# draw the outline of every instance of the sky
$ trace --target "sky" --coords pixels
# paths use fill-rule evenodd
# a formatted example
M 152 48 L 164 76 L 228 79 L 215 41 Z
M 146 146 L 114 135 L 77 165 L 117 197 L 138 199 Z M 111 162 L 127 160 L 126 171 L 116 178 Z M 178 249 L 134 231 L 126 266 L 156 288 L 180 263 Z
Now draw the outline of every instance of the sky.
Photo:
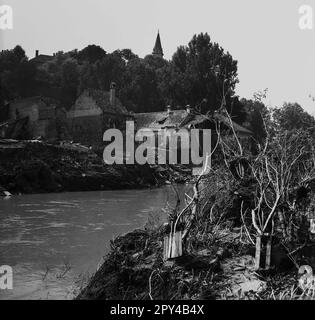
M 22 46 L 31 59 L 37 49 L 44 54 L 51 54 L 58 51 L 68 51 L 76 48 L 81 49 L 90 44 L 101 45 L 108 53 L 118 49 L 129 48 L 141 57 L 151 53 L 153 48 L 157 32 L 159 29 L 165 58 L 170 59 L 178 46 L 187 44 L 196 33 L 207 32 L 213 41 L 218 43 L 238 61 L 238 73 L 239 83 L 236 88 L 236 92 L 240 97 L 253 98 L 253 93 L 268 88 L 266 103 L 270 106 L 280 106 L 285 102 L 297 102 L 315 116 L 315 103 L 309 97 L 310 93 L 315 96 L 315 21 L 313 30 L 303 30 L 299 28 L 300 15 L 299 11 L 300 5 L 309 5 L 314 11 L 313 19 L 315 19 L 315 0 L 162 0 L 12 0 L 0 0 L 0 4 L 10 5 L 13 9 L 13 30 L 0 30 L 0 49 L 11 49 L 18 44 Z

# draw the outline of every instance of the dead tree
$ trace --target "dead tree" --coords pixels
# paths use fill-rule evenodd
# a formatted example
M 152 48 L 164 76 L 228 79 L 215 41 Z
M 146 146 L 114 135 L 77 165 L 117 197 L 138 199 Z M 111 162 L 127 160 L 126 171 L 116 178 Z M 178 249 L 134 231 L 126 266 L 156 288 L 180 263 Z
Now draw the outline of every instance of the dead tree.
M 164 237 L 164 248 L 163 252 L 164 260 L 175 258 L 182 256 L 183 252 L 183 244 L 187 237 L 192 226 L 194 219 L 198 216 L 199 194 L 199 184 L 202 178 L 203 178 L 209 173 L 210 165 L 210 161 L 211 155 L 207 155 L 205 160 L 206 160 L 200 173 L 194 184 L 193 189 L 194 193 L 192 197 L 189 197 L 189 200 L 185 207 L 179 212 L 175 214 L 175 216 L 171 217 L 170 221 L 167 227 L 169 229 Z M 176 207 L 178 208 L 178 204 Z M 178 193 L 177 198 L 178 200 Z

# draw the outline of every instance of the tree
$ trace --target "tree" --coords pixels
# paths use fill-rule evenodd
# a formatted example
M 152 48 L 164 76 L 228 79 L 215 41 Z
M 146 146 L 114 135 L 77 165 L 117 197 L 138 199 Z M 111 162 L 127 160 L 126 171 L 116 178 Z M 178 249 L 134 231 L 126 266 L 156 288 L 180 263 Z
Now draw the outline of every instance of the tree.
M 139 59 L 133 59 L 127 64 L 124 75 L 123 80 L 123 85 L 121 89 L 121 94 L 122 102 L 126 105 L 128 109 L 132 110 L 135 112 L 145 112 L 158 111 L 162 109 L 163 105 L 158 87 L 158 79 L 155 70 L 145 60 Z
M 176 100 L 173 103 L 181 105 L 185 104 L 198 105 L 202 101 L 206 101 L 202 106 L 203 113 L 214 110 L 219 108 L 223 97 L 231 97 L 236 83 L 237 83 L 237 61 L 233 60 L 232 56 L 216 43 L 211 42 L 210 36 L 206 33 L 202 33 L 198 35 L 194 35 L 188 46 L 180 46 L 174 54 L 171 61 L 171 66 L 166 70 L 169 75 L 175 75 L 178 81 L 177 84 L 171 82 L 172 89 L 168 88 L 168 83 L 159 84 L 166 94 L 174 90 L 176 94 L 171 98 Z M 179 96 L 182 92 L 186 93 L 183 95 Z
M 299 129 L 306 130 L 314 129 L 315 125 L 315 121 L 314 117 L 309 114 L 305 111 L 303 109 L 298 103 L 285 103 L 282 108 L 278 109 L 273 109 L 273 117 L 277 126 L 281 129 L 290 131 L 291 130 L 295 130 Z
M 61 94 L 60 98 L 61 106 L 65 107 L 66 109 L 70 109 L 77 97 L 78 92 L 79 78 L 79 69 L 77 61 L 74 59 L 68 58 L 70 59 L 65 60 L 61 68 Z
M 77 53 L 78 59 L 81 63 L 82 62 L 86 61 L 90 63 L 94 63 L 99 60 L 103 59 L 106 55 L 106 51 L 102 48 L 100 46 L 94 45 L 89 45 Z
M 251 131 L 253 132 L 253 137 L 257 142 L 261 144 L 265 140 L 266 136 L 266 134 L 264 120 L 268 113 L 267 107 L 261 102 L 256 100 L 248 100 L 244 98 L 239 101 L 243 104 L 246 115 L 246 121 L 249 123 Z
M 111 81 L 115 81 L 119 89 L 121 87 L 123 75 L 125 71 L 125 63 L 121 56 L 117 54 L 113 53 L 112 54 L 108 54 L 101 60 L 97 61 L 94 65 L 94 69 L 96 80 L 97 80 L 99 89 L 106 91 L 110 90 L 109 89 Z
M 139 58 L 138 56 L 131 51 L 131 49 L 123 49 L 121 50 L 115 50 L 113 53 L 113 54 L 118 55 L 124 60 L 126 64 L 133 59 L 135 59 Z
M 20 97 L 25 97 L 33 94 L 34 89 L 35 85 L 35 75 L 36 71 L 34 66 L 28 62 L 28 59 L 22 47 L 18 45 L 14 49 L 10 50 L 4 50 L 0 52 L 0 85 L 1 89 L 0 94 L 0 103 L 2 104 L 7 101 Z

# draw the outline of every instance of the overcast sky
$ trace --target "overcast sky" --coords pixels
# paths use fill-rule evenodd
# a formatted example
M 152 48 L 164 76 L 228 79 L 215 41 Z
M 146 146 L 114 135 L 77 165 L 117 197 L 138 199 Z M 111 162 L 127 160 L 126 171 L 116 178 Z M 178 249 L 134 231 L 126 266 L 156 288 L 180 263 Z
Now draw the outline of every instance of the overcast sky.
M 51 54 L 59 50 L 67 51 L 76 48 L 81 49 L 89 44 L 96 44 L 101 46 L 108 52 L 118 49 L 129 48 L 141 57 L 152 52 L 157 31 L 159 29 L 166 60 L 170 59 L 177 47 L 188 43 L 195 33 L 208 32 L 212 40 L 218 43 L 238 61 L 239 83 L 237 87 L 237 95 L 250 98 L 256 90 L 270 89 L 266 103 L 280 106 L 284 101 L 298 102 L 310 113 L 315 114 L 315 103 L 309 98 L 309 94 L 315 95 L 315 30 L 300 30 L 299 25 L 299 7 L 304 4 L 309 5 L 313 8 L 315 17 L 315 0 L 167 0 L 6 0 L 0 0 L 1 4 L 7 4 L 13 6 L 14 20 L 13 30 L 0 31 L 2 38 L 1 45 L 6 49 L 11 49 L 18 43 L 25 49 L 29 57 L 33 57 L 36 49 L 45 54 Z

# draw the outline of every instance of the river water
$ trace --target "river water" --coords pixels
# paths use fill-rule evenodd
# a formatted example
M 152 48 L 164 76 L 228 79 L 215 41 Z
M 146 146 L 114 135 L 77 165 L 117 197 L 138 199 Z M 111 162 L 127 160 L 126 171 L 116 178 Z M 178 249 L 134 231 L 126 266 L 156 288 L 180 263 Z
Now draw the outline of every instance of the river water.
M 70 299 L 74 297 L 78 289 L 95 270 L 104 255 L 108 252 L 110 240 L 119 235 L 143 226 L 147 221 L 149 214 L 161 220 L 165 219 L 161 209 L 168 203 L 174 200 L 172 189 L 168 186 L 160 189 L 105 191 L 99 192 L 81 192 L 14 196 L 8 199 L 0 199 L 0 265 L 10 265 L 13 269 L 13 290 L 0 290 L 0 299 Z

